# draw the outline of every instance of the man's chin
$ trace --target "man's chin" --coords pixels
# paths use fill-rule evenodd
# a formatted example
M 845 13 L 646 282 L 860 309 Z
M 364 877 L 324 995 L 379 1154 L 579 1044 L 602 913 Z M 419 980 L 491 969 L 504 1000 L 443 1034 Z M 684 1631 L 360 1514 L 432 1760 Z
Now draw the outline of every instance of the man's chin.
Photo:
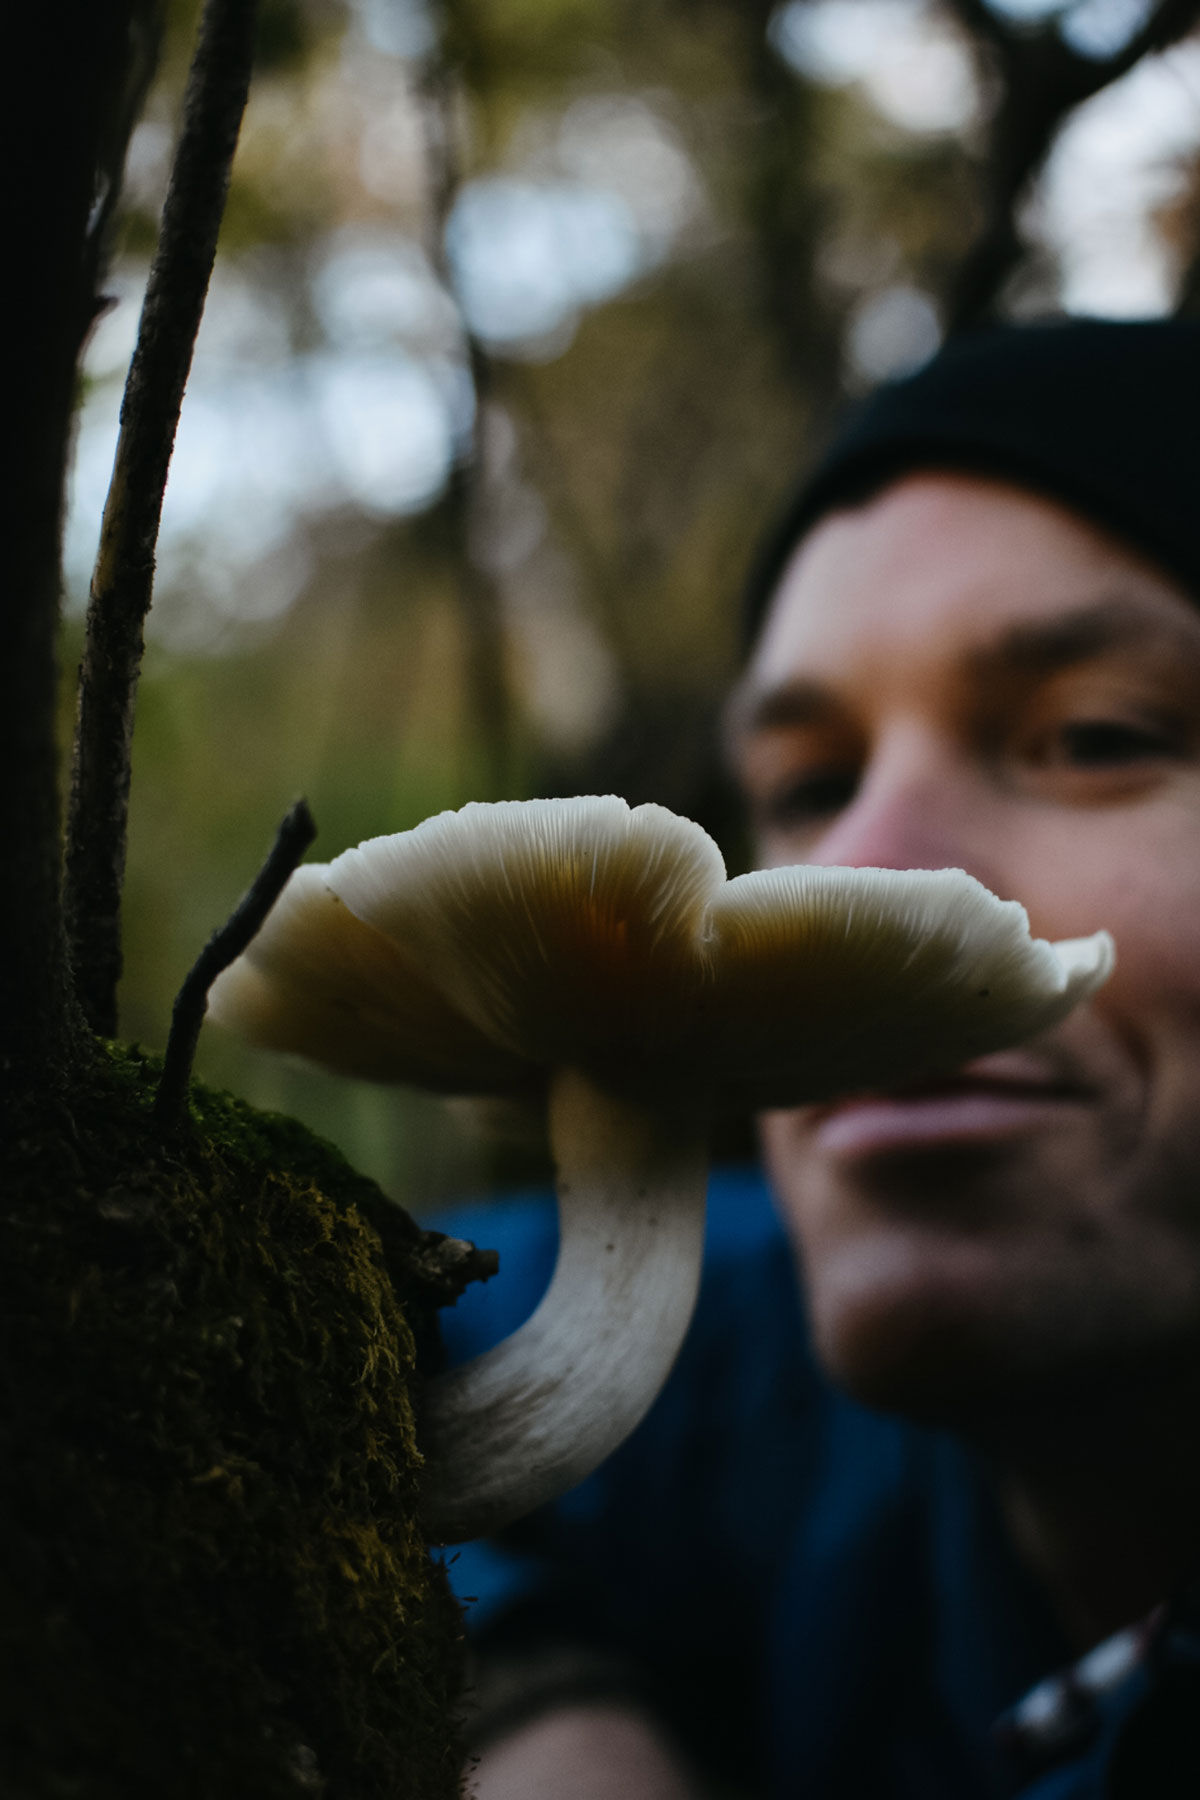
M 960 1428 L 998 1407 L 1007 1411 L 1025 1386 L 1024 1372 L 1014 1364 L 1014 1341 L 1021 1340 L 1020 1322 L 1011 1314 L 1012 1290 L 969 1249 L 957 1259 L 947 1252 L 936 1262 L 927 1256 L 906 1268 L 901 1257 L 857 1255 L 845 1269 L 824 1271 L 812 1284 L 812 1317 L 817 1354 L 833 1380 L 862 1404 L 929 1424 Z

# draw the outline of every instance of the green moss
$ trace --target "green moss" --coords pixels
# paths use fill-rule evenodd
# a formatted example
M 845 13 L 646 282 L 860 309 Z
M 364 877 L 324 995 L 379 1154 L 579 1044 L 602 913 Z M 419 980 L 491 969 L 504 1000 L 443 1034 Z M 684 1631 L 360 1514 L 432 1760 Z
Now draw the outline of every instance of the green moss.
M 410 1312 L 437 1289 L 438 1245 L 393 1213 L 387 1252 L 372 1221 L 388 1204 L 332 1150 L 291 1122 L 257 1115 L 228 1097 L 196 1092 L 191 1129 L 163 1140 L 150 1115 L 156 1065 L 136 1051 L 112 1050 L 56 1116 L 30 1117 L 7 1145 L 0 1213 L 0 1790 L 7 1800 L 272 1797 L 297 1794 L 435 1800 L 457 1793 L 458 1749 L 451 1720 L 461 1652 L 458 1614 L 416 1524 L 420 1471 L 409 1391 L 414 1357 Z

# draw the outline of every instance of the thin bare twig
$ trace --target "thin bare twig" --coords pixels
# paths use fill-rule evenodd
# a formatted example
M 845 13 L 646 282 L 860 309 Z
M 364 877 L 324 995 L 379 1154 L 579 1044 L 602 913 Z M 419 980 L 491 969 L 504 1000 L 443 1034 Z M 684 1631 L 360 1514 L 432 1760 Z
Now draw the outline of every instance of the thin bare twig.
M 215 978 L 245 950 L 261 928 L 304 853 L 316 836 L 316 827 L 305 799 L 296 803 L 281 824 L 271 850 L 260 871 L 226 923 L 210 937 L 184 981 L 175 1000 L 163 1069 L 155 1101 L 155 1121 L 168 1130 L 178 1124 L 183 1112 L 197 1043 L 207 1008 L 207 996 Z
M 65 911 L 76 992 L 92 1030 L 108 1036 L 116 1031 L 116 993 L 121 969 L 120 910 L 125 861 L 134 705 L 143 647 L 143 626 L 151 598 L 160 515 L 179 412 L 206 295 L 251 71 L 258 0 L 207 0 L 185 95 L 184 116 L 121 414 L 121 426 L 91 588 L 67 826 Z
M 1043 162 L 1064 119 L 1076 107 L 1125 75 L 1145 56 L 1169 47 L 1189 32 L 1200 17 L 1200 0 L 1160 0 L 1142 27 L 1119 50 L 1105 58 L 1089 58 L 1078 53 L 1063 39 L 1056 19 L 1035 27 L 1012 25 L 983 0 L 947 0 L 1000 84 L 1000 97 L 991 124 L 983 167 L 983 224 L 962 265 L 948 311 L 951 331 L 983 321 L 993 308 L 1006 280 L 1021 259 L 1022 246 L 1015 215 L 1027 185 Z

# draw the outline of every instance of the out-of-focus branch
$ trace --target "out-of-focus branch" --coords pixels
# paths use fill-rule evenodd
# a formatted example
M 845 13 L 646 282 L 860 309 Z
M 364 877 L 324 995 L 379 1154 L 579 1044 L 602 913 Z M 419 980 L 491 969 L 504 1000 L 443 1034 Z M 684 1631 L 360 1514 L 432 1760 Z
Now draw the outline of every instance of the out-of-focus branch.
M 1176 317 L 1200 321 L 1200 158 L 1192 155 L 1186 168 L 1184 192 L 1160 216 L 1167 225 L 1172 240 L 1179 250 L 1180 270 L 1176 288 L 1175 309 Z
M 90 287 L 94 292 L 108 253 L 111 228 L 121 195 L 129 142 L 142 110 L 156 70 L 162 41 L 165 9 L 163 0 L 135 0 L 130 9 L 128 55 L 122 83 L 114 95 L 112 108 L 99 148 L 95 199 L 85 237 L 85 265 Z
M 454 465 L 440 509 L 455 567 L 456 588 L 466 638 L 468 702 L 486 765 L 489 797 L 500 797 L 507 791 L 510 769 L 512 713 L 506 666 L 505 632 L 494 583 L 472 554 L 473 527 L 477 517 L 480 484 L 484 477 L 482 426 L 491 380 L 489 357 L 463 318 L 463 341 L 474 393 L 472 435 Z M 461 181 L 455 121 L 455 77 L 439 45 L 427 57 L 420 79 L 428 203 L 427 245 L 430 259 L 448 294 L 455 290 L 446 250 L 446 227 Z
M 146 614 L 151 600 L 158 527 L 179 412 L 211 273 L 233 157 L 250 80 L 258 0 L 207 0 L 185 96 L 184 116 L 121 414 L 121 427 L 91 589 L 69 807 L 65 873 L 66 920 L 76 991 L 92 1029 L 107 1036 L 116 1032 L 116 994 L 121 969 L 120 908 L 125 863 L 133 720 Z
M 824 204 L 813 179 L 818 147 L 811 86 L 783 63 L 770 43 L 769 28 L 776 0 L 746 0 L 729 11 L 742 36 L 748 87 L 758 106 L 758 122 L 751 153 L 748 216 L 754 232 L 766 320 L 771 327 L 781 372 L 794 393 L 815 441 L 820 441 L 841 397 L 840 318 L 823 302 L 814 278 L 816 257 L 827 227 Z
M 1054 19 L 1034 27 L 1010 25 L 983 0 L 947 0 L 950 10 L 970 35 L 985 71 L 999 86 L 999 97 L 990 126 L 981 177 L 983 224 L 963 263 L 949 303 L 949 329 L 958 330 L 986 319 L 1023 252 L 1015 215 L 1028 184 L 1044 160 L 1061 124 L 1073 109 L 1123 76 L 1146 55 L 1166 49 L 1187 34 L 1200 18 L 1200 0 L 1161 0 L 1144 24 L 1120 50 L 1105 58 L 1086 58 L 1065 42 Z
M 637 654 L 635 636 L 617 596 L 634 573 L 634 559 L 623 533 L 605 541 L 585 512 L 577 487 L 561 476 L 570 459 L 556 437 L 550 409 L 542 403 L 538 380 L 527 375 L 520 387 L 520 411 L 527 428 L 522 439 L 523 452 L 530 466 L 538 493 L 550 497 L 555 528 L 584 575 L 595 623 L 617 667 L 620 688 L 629 709 L 644 709 L 650 700 Z M 637 477 L 637 458 L 629 456 L 630 475 Z
M 1200 320 L 1200 244 L 1185 265 L 1176 296 L 1175 312 L 1178 317 L 1189 319 Z

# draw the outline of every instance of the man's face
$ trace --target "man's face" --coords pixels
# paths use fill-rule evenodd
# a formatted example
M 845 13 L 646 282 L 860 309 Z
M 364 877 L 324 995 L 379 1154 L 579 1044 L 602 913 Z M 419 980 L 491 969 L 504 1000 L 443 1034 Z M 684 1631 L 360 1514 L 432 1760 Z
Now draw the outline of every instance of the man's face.
M 1100 1388 L 1115 1375 L 1200 1362 L 1200 612 L 1164 574 L 1058 505 L 981 478 L 929 474 L 906 478 L 863 507 L 832 515 L 808 536 L 785 574 L 731 717 L 735 750 L 764 863 L 963 869 L 1028 910 L 1034 935 L 1060 940 L 1108 928 L 1117 942 L 1117 973 L 1091 1004 L 1027 1047 L 981 1059 L 952 1081 L 768 1116 L 763 1129 L 770 1170 L 803 1262 L 819 1349 L 831 1372 L 867 1401 L 951 1423 L 979 1422 Z

